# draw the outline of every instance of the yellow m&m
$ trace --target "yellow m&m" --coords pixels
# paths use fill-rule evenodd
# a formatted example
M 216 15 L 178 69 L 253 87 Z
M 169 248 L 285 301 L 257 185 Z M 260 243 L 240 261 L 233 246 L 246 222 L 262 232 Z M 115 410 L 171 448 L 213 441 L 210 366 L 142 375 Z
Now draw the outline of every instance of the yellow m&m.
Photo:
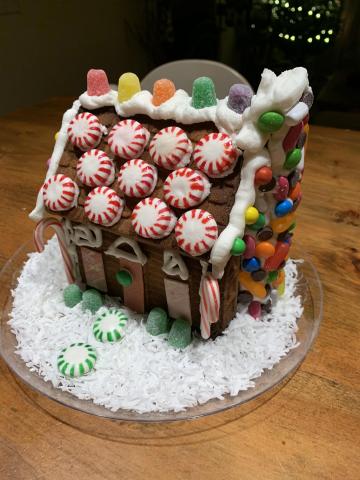
M 250 225 L 255 223 L 258 220 L 259 216 L 259 212 L 256 207 L 251 206 L 247 208 L 245 214 L 245 218 L 246 224 Z

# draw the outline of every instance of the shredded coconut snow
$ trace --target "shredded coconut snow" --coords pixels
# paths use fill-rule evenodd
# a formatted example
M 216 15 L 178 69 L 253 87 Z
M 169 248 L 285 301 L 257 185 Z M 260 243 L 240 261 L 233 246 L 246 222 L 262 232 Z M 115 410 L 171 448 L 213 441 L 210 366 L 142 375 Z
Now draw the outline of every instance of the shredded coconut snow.
M 17 286 L 13 293 L 14 301 L 10 324 L 18 340 L 17 352 L 31 371 L 36 372 L 56 387 L 69 392 L 81 399 L 90 400 L 111 410 L 128 409 L 142 413 L 151 412 L 181 411 L 214 398 L 222 399 L 225 394 L 236 395 L 241 391 L 254 386 L 254 380 L 266 369 L 270 369 L 296 345 L 297 320 L 302 314 L 301 298 L 294 296 L 297 273 L 295 261 L 288 262 L 286 268 L 286 294 L 274 302 L 272 313 L 264 316 L 261 321 L 256 321 L 241 307 L 225 333 L 213 341 L 203 341 L 196 338 L 189 347 L 181 351 L 168 346 L 165 335 L 153 337 L 146 332 L 144 316 L 131 313 L 125 332 L 125 340 L 113 344 L 97 342 L 92 333 L 92 324 L 97 316 L 83 311 L 80 304 L 73 308 L 65 307 L 61 293 L 67 283 L 56 238 L 49 241 L 43 253 L 32 253 L 25 264 Z M 61 349 L 75 342 L 87 342 L 95 346 L 99 357 L 94 371 L 86 376 L 75 379 L 67 379 L 60 375 L 57 369 L 57 357 Z M 107 306 L 116 305 L 114 299 L 106 298 Z

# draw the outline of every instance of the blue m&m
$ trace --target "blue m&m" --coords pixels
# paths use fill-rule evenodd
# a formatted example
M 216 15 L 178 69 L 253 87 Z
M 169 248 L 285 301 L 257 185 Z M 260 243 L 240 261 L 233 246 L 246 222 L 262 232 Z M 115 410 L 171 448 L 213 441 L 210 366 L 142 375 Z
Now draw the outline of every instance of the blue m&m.
M 248 259 L 244 259 L 242 263 L 243 270 L 250 272 L 250 273 L 260 269 L 261 265 L 261 263 L 259 259 L 255 257 L 252 257 Z
M 290 198 L 286 198 L 286 199 L 277 203 L 275 207 L 275 214 L 277 217 L 281 217 L 286 215 L 292 210 L 293 206 L 293 202 Z

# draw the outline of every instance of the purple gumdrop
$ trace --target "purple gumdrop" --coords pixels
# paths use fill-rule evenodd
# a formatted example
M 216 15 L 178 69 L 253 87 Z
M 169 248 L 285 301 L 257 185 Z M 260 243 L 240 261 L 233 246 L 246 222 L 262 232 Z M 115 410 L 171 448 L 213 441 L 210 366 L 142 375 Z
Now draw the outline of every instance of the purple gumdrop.
M 252 89 L 248 85 L 242 84 L 235 84 L 230 87 L 227 104 L 228 108 L 229 108 L 239 114 L 243 113 L 246 108 L 250 106 L 251 100 L 253 93 Z
M 301 102 L 305 103 L 308 107 L 310 109 L 312 105 L 314 100 L 314 96 L 312 92 L 310 90 L 306 90 L 308 91 L 305 91 L 300 99 Z
M 260 318 L 261 314 L 261 306 L 260 302 L 256 301 L 253 301 L 249 304 L 248 309 L 248 313 L 256 320 Z

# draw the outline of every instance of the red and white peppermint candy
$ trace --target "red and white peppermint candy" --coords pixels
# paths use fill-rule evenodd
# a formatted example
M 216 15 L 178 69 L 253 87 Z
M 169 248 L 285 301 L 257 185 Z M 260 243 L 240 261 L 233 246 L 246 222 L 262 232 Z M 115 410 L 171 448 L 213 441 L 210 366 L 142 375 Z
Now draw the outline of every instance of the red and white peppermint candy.
M 124 200 L 119 197 L 115 191 L 105 186 L 100 187 L 97 187 L 90 192 L 86 198 L 84 206 L 85 213 L 87 217 L 91 222 L 106 226 L 113 226 L 120 218 L 125 204 Z
M 101 124 L 96 116 L 88 112 L 84 112 L 75 116 L 71 121 L 68 128 L 68 134 L 70 142 L 75 146 L 79 148 L 84 151 L 96 147 L 100 143 L 102 135 L 102 128 Z
M 150 135 L 147 129 L 143 127 L 140 123 L 132 119 L 126 119 L 117 123 L 110 132 L 108 138 L 108 143 L 112 152 L 121 158 L 130 159 L 138 158 L 142 154 L 149 139 Z
M 42 188 L 44 203 L 47 208 L 53 211 L 63 211 L 70 210 L 76 204 L 79 193 L 79 188 L 73 180 L 62 174 L 56 174 L 47 179 Z
M 213 178 L 226 176 L 232 172 L 239 154 L 233 145 L 230 137 L 224 133 L 210 133 L 202 138 L 195 146 L 193 158 L 198 169 L 207 174 L 208 176 Z
M 145 197 L 151 195 L 156 185 L 158 177 L 156 168 L 153 166 L 140 159 L 134 159 L 126 162 L 120 169 L 118 176 L 119 188 L 126 195 L 132 197 Z
M 157 198 L 145 198 L 136 205 L 132 213 L 131 220 L 132 218 L 132 224 L 136 233 L 145 238 L 159 239 L 168 236 L 174 228 L 176 221 L 176 216 L 163 201 Z
M 152 160 L 159 166 L 171 170 L 185 166 L 189 163 L 192 150 L 192 144 L 190 140 L 187 136 L 184 130 L 176 126 L 171 126 L 162 129 L 154 136 L 150 143 L 149 150 Z
M 102 186 L 108 186 L 112 184 L 114 180 L 115 175 L 114 162 L 108 157 L 106 153 L 97 149 L 91 149 L 83 154 L 79 159 L 77 165 L 77 175 L 83 184 L 91 187 Z
M 179 247 L 189 254 L 193 256 L 201 255 L 210 250 L 218 237 L 218 228 L 214 217 L 207 211 L 200 209 L 193 209 L 186 212 L 179 218 L 175 227 L 175 236 Z
M 164 184 L 163 190 L 165 199 L 168 204 L 176 208 L 187 209 L 195 206 L 201 203 L 210 194 L 210 184 L 205 175 L 198 171 L 186 167 L 173 171 L 167 178 Z
M 200 324 L 201 334 L 204 339 L 208 339 L 210 337 L 211 329 L 211 324 L 215 323 L 219 320 L 220 306 L 220 290 L 218 281 L 213 277 L 211 273 L 208 273 L 201 278 L 199 294 L 200 294 L 200 311 L 201 319 Z

